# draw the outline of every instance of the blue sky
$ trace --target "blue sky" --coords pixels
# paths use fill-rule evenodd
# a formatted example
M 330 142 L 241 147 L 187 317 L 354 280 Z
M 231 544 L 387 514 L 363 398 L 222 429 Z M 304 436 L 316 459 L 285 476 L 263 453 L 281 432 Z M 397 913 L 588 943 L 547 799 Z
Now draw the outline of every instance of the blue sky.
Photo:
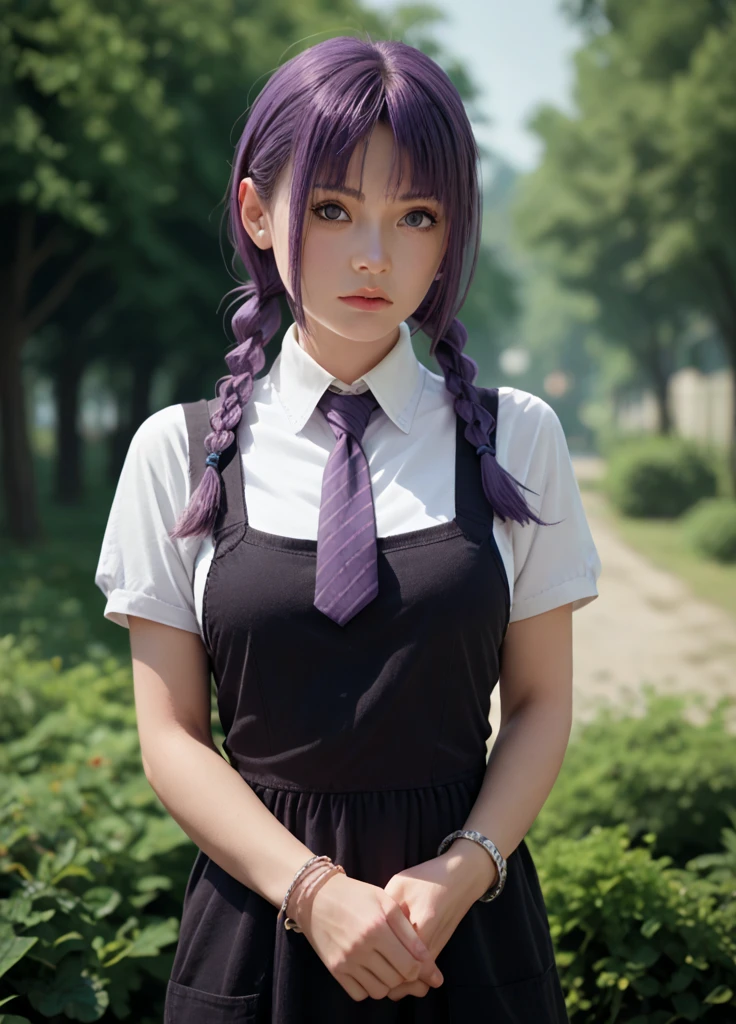
M 477 141 L 498 151 L 520 170 L 532 169 L 539 160 L 540 152 L 535 138 L 525 127 L 525 122 L 538 105 L 545 102 L 569 109 L 572 72 L 570 55 L 582 42 L 579 30 L 567 22 L 559 11 L 558 0 L 433 0 L 434 5 L 447 12 L 447 19 L 441 30 L 442 41 L 447 49 L 467 62 L 469 70 L 482 92 L 485 111 L 491 122 L 488 126 L 474 125 Z M 394 0 L 364 0 L 369 6 L 386 11 L 398 6 Z

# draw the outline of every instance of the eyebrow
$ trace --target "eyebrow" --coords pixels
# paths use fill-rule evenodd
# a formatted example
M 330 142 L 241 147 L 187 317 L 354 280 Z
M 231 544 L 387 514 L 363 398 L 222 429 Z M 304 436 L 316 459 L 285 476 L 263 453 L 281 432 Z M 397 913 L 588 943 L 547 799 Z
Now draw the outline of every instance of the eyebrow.
M 314 185 L 314 189 L 318 189 L 335 192 L 354 198 L 361 202 L 365 201 L 365 195 L 361 191 L 346 186 L 342 186 L 318 183 Z M 421 190 L 410 190 L 397 197 L 399 201 L 425 200 L 440 201 L 436 195 L 426 193 Z

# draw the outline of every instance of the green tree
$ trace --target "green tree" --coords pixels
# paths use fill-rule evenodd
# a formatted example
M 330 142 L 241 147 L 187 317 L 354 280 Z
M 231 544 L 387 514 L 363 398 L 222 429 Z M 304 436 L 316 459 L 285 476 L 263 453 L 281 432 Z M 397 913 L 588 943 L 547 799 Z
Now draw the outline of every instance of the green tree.
M 576 113 L 572 118 L 549 108 L 540 111 L 533 126 L 547 144 L 543 164 L 528 181 L 519 212 L 519 226 L 528 243 L 547 249 L 562 281 L 592 294 L 599 303 L 601 334 L 613 344 L 624 346 L 648 375 L 660 403 L 662 426 L 667 427 L 666 380 L 674 365 L 677 344 L 694 310 L 718 323 L 722 343 L 736 375 L 736 290 L 735 205 L 732 183 L 736 178 L 736 123 L 732 115 L 736 99 L 736 29 L 733 3 L 690 4 L 684 0 L 580 2 L 566 5 L 588 24 L 591 38 L 576 57 Z M 732 445 L 733 474 L 736 483 L 736 439 Z
M 4 117 L 0 126 L 0 223 L 6 245 L 0 268 L 0 296 L 5 313 L 0 334 L 0 408 L 2 413 L 3 471 L 8 523 L 12 536 L 21 541 L 37 538 L 39 529 L 22 373 L 22 353 L 29 338 L 53 317 L 85 275 L 104 266 L 113 269 L 119 252 L 141 246 L 157 207 L 173 200 L 174 192 L 167 180 L 182 153 L 175 137 L 182 113 L 168 102 L 163 85 L 167 58 L 173 46 L 182 57 L 193 48 L 190 36 L 198 4 L 177 5 L 177 18 L 171 9 L 151 3 L 139 3 L 139 18 L 127 20 L 91 0 L 60 5 L 42 1 L 21 4 L 3 0 L 0 36 Z M 201 13 L 197 49 L 223 48 L 218 36 L 226 39 L 223 19 Z M 160 47 L 150 45 L 154 22 Z

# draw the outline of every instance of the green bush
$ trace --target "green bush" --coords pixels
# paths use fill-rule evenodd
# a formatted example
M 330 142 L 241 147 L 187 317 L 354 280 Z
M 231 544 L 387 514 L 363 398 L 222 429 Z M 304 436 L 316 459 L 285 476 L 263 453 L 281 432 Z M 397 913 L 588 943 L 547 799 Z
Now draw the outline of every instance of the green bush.
M 736 500 L 724 497 L 703 499 L 690 509 L 684 518 L 682 525 L 685 538 L 694 549 L 707 557 L 723 563 L 736 562 Z
M 627 444 L 612 453 L 608 462 L 604 488 L 615 507 L 623 514 L 634 517 L 675 518 L 702 498 L 715 496 L 718 488 L 718 477 L 711 458 L 691 443 L 680 438 L 660 437 L 656 436 L 632 445 Z
M 716 704 L 702 725 L 694 725 L 684 717 L 685 698 L 659 694 L 650 686 L 644 686 L 646 714 L 636 718 L 622 710 L 602 708 L 594 720 L 580 727 L 569 744 L 561 770 L 549 797 L 529 833 L 539 845 L 557 836 L 581 839 L 597 825 L 612 826 L 624 823 L 634 844 L 646 833 L 656 833 L 654 854 L 671 856 L 681 868 L 693 857 L 718 849 L 722 830 L 729 824 L 728 807 L 736 807 L 736 764 L 734 736 L 726 730 L 725 715 L 731 702 L 726 697 Z
M 596 448 L 601 457 L 608 460 L 623 447 L 631 447 L 646 443 L 652 438 L 651 432 L 643 430 L 624 430 L 609 421 L 595 429 L 595 442 Z
M 694 858 L 686 865 L 689 870 L 706 872 L 712 884 L 721 887 L 725 899 L 732 899 L 736 897 L 733 887 L 736 876 L 736 809 L 729 809 L 728 816 L 732 826 L 724 829 L 722 833 L 722 850 L 716 853 L 703 854 Z
M 60 656 L 66 668 L 84 661 L 112 645 L 122 658 L 129 653 L 127 631 L 103 618 L 104 598 L 92 581 L 92 572 L 66 562 L 61 553 L 48 551 L 44 548 L 27 552 L 13 549 L 9 543 L 0 557 L 0 635 L 14 634 L 29 658 L 43 659 Z
M 736 900 L 724 901 L 710 881 L 671 866 L 669 857 L 654 859 L 646 846 L 630 850 L 625 825 L 614 829 L 595 828 L 582 840 L 558 837 L 533 852 L 543 890 L 569 1015 L 574 1024 L 665 1024 L 706 1018 L 709 1024 L 732 1024 L 736 1016 L 734 968 L 736 961 Z M 731 888 L 736 894 L 736 876 L 732 876 Z
M 9 636 L 0 639 L 0 870 L 0 1012 L 19 1019 L 96 1021 L 102 1018 L 160 1024 L 164 989 L 173 959 L 183 891 L 197 849 L 161 805 L 143 773 L 135 717 L 130 669 L 107 657 L 60 671 L 61 660 L 27 661 L 22 648 Z

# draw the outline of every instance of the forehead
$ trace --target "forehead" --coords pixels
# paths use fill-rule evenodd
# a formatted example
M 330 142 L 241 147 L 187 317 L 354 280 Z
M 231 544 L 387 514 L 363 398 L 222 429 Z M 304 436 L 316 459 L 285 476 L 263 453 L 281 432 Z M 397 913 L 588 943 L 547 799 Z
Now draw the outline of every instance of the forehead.
M 442 201 L 437 185 L 431 181 L 428 167 L 413 168 L 409 153 L 398 148 L 390 126 L 378 122 L 370 134 L 358 140 L 349 155 L 328 151 L 312 172 L 312 189 L 342 193 L 362 203 L 367 198 L 381 197 L 392 201 L 427 200 Z M 294 155 L 293 150 L 278 179 L 274 193 L 274 199 L 277 205 L 289 205 L 294 194 Z
M 437 198 L 436 192 L 427 181 L 422 182 L 412 171 L 411 159 L 407 153 L 398 149 L 393 133 L 387 125 L 377 124 L 370 136 L 358 141 L 342 176 L 338 168 L 328 160 L 316 172 L 313 188 L 339 192 L 363 202 L 367 193 L 375 192 L 400 201 L 422 198 Z M 416 184 L 412 181 L 416 176 Z

